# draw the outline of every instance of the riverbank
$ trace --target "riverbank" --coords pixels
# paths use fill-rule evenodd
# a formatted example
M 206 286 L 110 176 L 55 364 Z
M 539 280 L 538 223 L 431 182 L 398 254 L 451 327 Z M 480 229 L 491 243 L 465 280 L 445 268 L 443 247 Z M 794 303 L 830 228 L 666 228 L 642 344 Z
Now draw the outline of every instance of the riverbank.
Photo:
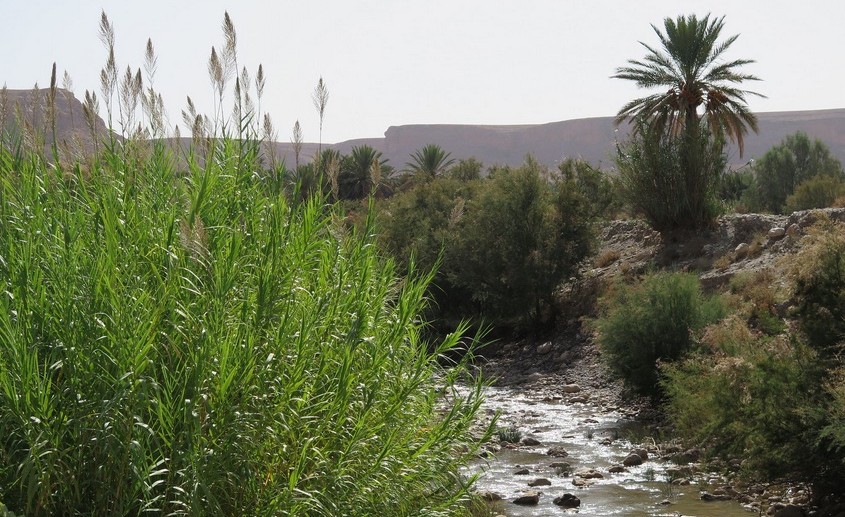
M 601 249 L 578 281 L 560 290 L 563 318 L 557 332 L 542 336 L 496 343 L 488 348 L 481 370 L 494 381 L 489 411 L 501 410 L 500 428 L 514 427 L 529 442 L 491 444 L 492 461 L 479 485 L 480 489 L 495 492 L 501 486 L 503 500 L 494 509 L 508 515 L 550 515 L 553 499 L 569 493 L 583 501 L 578 513 L 586 515 L 681 515 L 730 515 L 713 503 L 725 503 L 745 514 L 834 516 L 845 515 L 845 508 L 835 496 L 815 494 L 809 485 L 785 477 L 777 482 L 756 482 L 743 477 L 742 460 L 709 459 L 701 444 L 682 444 L 673 439 L 673 431 L 659 407 L 647 399 L 632 397 L 607 370 L 588 321 L 596 312 L 597 294 L 613 282 L 630 281 L 651 270 L 696 272 L 704 288 L 712 292 L 724 290 L 734 276 L 779 269 L 785 257 L 801 249 L 808 228 L 819 219 L 843 220 L 845 211 L 838 209 L 795 213 L 790 216 L 738 215 L 722 218 L 713 229 L 700 235 L 666 239 L 635 220 L 608 223 L 601 233 Z M 551 485 L 541 485 L 538 507 L 550 503 L 540 514 L 512 502 L 537 479 L 548 479 Z M 572 468 L 568 474 L 550 466 L 560 462 L 548 456 L 548 447 L 559 446 L 583 452 L 565 460 Z M 625 495 L 639 494 L 620 509 L 599 506 L 612 486 Z M 643 448 L 650 458 L 641 465 L 622 468 L 626 455 Z M 603 476 L 578 487 L 576 469 L 592 469 Z M 655 497 L 662 489 L 675 497 Z M 775 274 L 776 281 L 783 282 L 783 275 Z M 514 474 L 527 468 L 527 476 Z

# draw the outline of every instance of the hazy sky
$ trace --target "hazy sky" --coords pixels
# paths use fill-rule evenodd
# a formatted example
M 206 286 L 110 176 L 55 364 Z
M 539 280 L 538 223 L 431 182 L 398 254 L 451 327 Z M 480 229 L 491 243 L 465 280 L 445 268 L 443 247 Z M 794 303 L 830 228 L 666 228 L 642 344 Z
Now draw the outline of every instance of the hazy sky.
M 289 140 L 294 120 L 300 120 L 307 141 L 318 140 L 318 119 L 310 97 L 320 75 L 331 91 L 323 131 L 324 142 L 381 136 L 390 125 L 425 123 L 508 124 L 541 123 L 614 114 L 625 102 L 644 93 L 628 82 L 608 78 L 628 59 L 645 55 L 638 42 L 657 43 L 650 25 L 680 14 L 726 15 L 724 35 L 741 34 L 728 56 L 758 61 L 744 69 L 764 79 L 750 87 L 769 97 L 750 101 L 753 111 L 845 108 L 845 1 L 796 1 L 561 0 L 440 0 L 180 1 L 0 0 L 4 21 L 0 37 L 0 81 L 14 89 L 48 85 L 51 63 L 70 73 L 78 98 L 88 89 L 99 92 L 99 71 L 108 56 L 98 38 L 99 13 L 104 9 L 116 28 L 118 67 L 141 67 L 147 37 L 152 38 L 159 58 L 155 86 L 165 97 L 171 126 L 180 123 L 186 96 L 190 95 L 202 111 L 211 112 L 211 89 L 206 68 L 211 46 L 222 47 L 221 22 L 227 9 L 237 29 L 239 58 L 253 76 L 260 62 L 266 70 L 267 86 L 262 107 L 271 113 L 281 140 Z

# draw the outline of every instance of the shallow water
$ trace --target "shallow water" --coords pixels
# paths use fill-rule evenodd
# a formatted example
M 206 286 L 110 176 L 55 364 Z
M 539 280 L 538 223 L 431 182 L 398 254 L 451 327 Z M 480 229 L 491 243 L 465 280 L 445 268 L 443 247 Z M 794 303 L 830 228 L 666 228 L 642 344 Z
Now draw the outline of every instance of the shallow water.
M 700 490 L 714 490 L 707 482 L 714 476 L 701 475 L 693 478 L 691 485 L 679 486 L 670 484 L 666 469 L 677 465 L 650 457 L 645 463 L 618 474 L 609 474 L 607 468 L 619 464 L 637 446 L 626 439 L 635 425 L 617 411 L 598 410 L 593 405 L 561 401 L 539 401 L 513 388 L 488 388 L 486 406 L 488 411 L 501 410 L 500 426 L 516 425 L 522 433 L 538 439 L 543 445 L 532 447 L 521 446 L 516 449 L 502 449 L 494 458 L 477 462 L 471 472 L 483 472 L 477 484 L 479 491 L 495 492 L 505 498 L 496 504 L 497 511 L 509 516 L 540 516 L 564 514 L 568 511 L 553 504 L 553 499 L 566 493 L 575 494 L 582 502 L 577 515 L 604 516 L 648 516 L 663 515 L 747 517 L 754 515 L 735 501 L 719 502 L 700 501 Z M 604 475 L 603 479 L 591 480 L 593 484 L 584 488 L 574 487 L 572 474 L 560 474 L 548 465 L 559 460 L 571 464 L 573 471 L 583 467 L 595 469 Z M 519 506 L 510 502 L 522 492 L 532 490 L 541 491 L 540 503 L 535 506 Z M 552 446 L 563 446 L 569 454 L 566 458 L 554 458 L 545 453 Z M 529 481 L 540 477 L 549 479 L 553 485 L 534 488 L 528 486 Z M 513 475 L 520 468 L 529 468 L 530 475 Z

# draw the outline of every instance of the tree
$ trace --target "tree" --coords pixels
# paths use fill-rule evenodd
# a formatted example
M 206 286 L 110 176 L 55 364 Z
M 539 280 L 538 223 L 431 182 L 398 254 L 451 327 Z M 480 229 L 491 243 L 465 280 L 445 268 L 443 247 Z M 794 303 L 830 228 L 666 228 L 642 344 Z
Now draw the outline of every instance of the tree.
M 717 197 L 719 184 L 726 162 L 721 139 L 713 139 L 708 130 L 704 128 L 700 131 L 690 132 L 679 138 L 667 133 L 652 133 L 647 130 L 636 131 L 627 143 L 618 145 L 615 160 L 618 172 L 617 182 L 620 198 L 638 215 L 642 215 L 655 230 L 666 233 L 681 229 L 690 230 L 706 227 L 718 215 L 720 207 Z
M 631 119 L 648 123 L 635 126 L 635 131 L 648 130 L 660 133 L 668 131 L 676 136 L 686 128 L 696 132 L 703 120 L 714 136 L 725 136 L 736 143 L 742 156 L 744 149 L 744 137 L 749 128 L 757 132 L 757 118 L 746 106 L 746 97 L 750 95 L 765 97 L 758 93 L 742 89 L 738 86 L 745 81 L 758 81 L 756 76 L 739 72 L 740 67 L 755 62 L 748 59 L 724 60 L 724 54 L 739 36 L 735 35 L 718 42 L 725 17 L 711 19 L 709 14 L 700 19 L 694 15 L 664 19 L 664 33 L 657 26 L 651 25 L 660 40 L 661 48 L 656 48 L 641 42 L 648 52 L 643 60 L 628 60 L 629 66 L 618 68 L 612 77 L 634 81 L 641 88 L 669 88 L 658 93 L 633 100 L 622 107 L 617 115 L 616 124 Z
M 829 176 L 841 179 L 845 178 L 841 163 L 833 156 L 825 143 L 817 139 L 810 140 L 807 134 L 800 131 L 786 137 L 780 144 L 772 148 L 762 157 L 754 163 L 757 193 L 763 209 L 778 213 L 784 210 L 787 198 L 795 191 L 797 186 L 809 179 L 819 175 Z
M 382 153 L 368 145 L 354 146 L 350 155 L 344 157 L 341 162 L 340 174 L 338 179 L 341 199 L 361 199 L 375 193 L 382 182 L 382 168 L 386 166 L 386 160 L 382 159 Z
M 414 176 L 423 175 L 428 179 L 432 179 L 444 173 L 455 160 L 450 158 L 451 153 L 445 152 L 439 145 L 433 144 L 429 144 L 411 154 L 412 161 L 406 164 L 409 170 Z

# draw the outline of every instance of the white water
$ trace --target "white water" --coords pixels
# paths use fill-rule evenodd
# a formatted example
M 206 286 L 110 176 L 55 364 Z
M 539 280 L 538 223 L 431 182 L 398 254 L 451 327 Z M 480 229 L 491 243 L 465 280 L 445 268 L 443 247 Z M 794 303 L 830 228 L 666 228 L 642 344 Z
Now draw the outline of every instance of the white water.
M 689 486 L 670 485 L 667 470 L 678 465 L 650 457 L 645 463 L 618 474 L 610 474 L 607 469 L 613 465 L 619 465 L 631 450 L 639 446 L 624 438 L 630 434 L 631 424 L 617 411 L 600 410 L 589 404 L 536 400 L 513 388 L 488 388 L 486 410 L 501 411 L 500 428 L 515 424 L 522 433 L 538 439 L 543 445 L 532 447 L 520 446 L 516 449 L 503 449 L 490 459 L 478 461 L 472 472 L 483 471 L 477 485 L 479 491 L 495 492 L 505 498 L 495 506 L 499 512 L 509 516 L 541 516 L 566 514 L 567 510 L 552 504 L 553 499 L 566 493 L 574 494 L 582 501 L 577 515 L 592 516 L 648 516 L 663 515 L 748 517 L 752 514 L 735 501 L 707 502 L 699 500 L 702 489 L 711 491 L 716 487 L 707 483 L 722 481 L 705 475 L 692 478 Z M 593 480 L 592 486 L 581 489 L 572 485 L 572 475 L 558 475 L 548 464 L 559 461 L 570 463 L 574 471 L 583 467 L 597 469 L 605 478 Z M 510 502 L 522 492 L 532 490 L 542 492 L 538 506 L 519 506 Z M 545 454 L 549 447 L 564 446 L 569 455 L 565 458 L 555 458 Z M 550 479 L 553 485 L 534 488 L 528 486 L 529 481 L 540 477 Z M 514 475 L 517 466 L 530 469 L 530 475 Z

